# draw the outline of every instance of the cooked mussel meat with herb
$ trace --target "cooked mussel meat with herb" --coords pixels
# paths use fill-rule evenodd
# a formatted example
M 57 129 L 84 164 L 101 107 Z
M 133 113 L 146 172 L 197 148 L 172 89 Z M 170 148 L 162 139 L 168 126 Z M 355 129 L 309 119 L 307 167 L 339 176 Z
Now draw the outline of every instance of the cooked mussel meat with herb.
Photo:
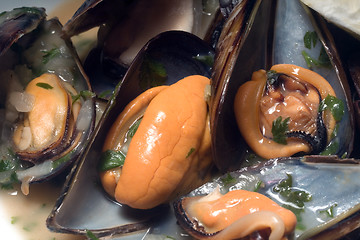
M 1 150 L 2 159 L 0 163 L 4 167 L 0 168 L 0 184 L 6 184 L 18 181 L 22 182 L 22 189 L 25 194 L 29 192 L 28 183 L 44 180 L 58 173 L 76 159 L 88 138 L 94 126 L 95 115 L 93 94 L 70 42 L 61 39 L 61 25 L 56 19 L 46 20 L 45 9 L 23 7 L 2 13 L 1 18 L 0 44 L 1 48 L 0 63 L 1 86 L 3 90 L 0 95 L 1 107 L 1 126 L 2 131 Z
M 303 153 L 318 154 L 325 150 L 332 137 L 331 136 L 335 128 L 336 121 L 340 121 L 344 111 L 344 104 L 341 100 L 337 99 L 334 91 L 329 83 L 322 77 L 318 74 L 310 70 L 298 66 L 287 64 L 279 64 L 272 67 L 270 71 L 260 70 L 253 73 L 252 80 L 247 82 L 240 87 L 236 95 L 234 105 L 234 109 L 239 128 L 246 141 L 256 154 L 265 158 L 274 158 L 278 157 L 291 156 L 298 153 Z
M 109 131 L 103 149 L 104 153 L 101 165 L 101 179 L 105 190 L 119 202 L 135 208 L 146 209 L 151 208 L 168 201 L 189 191 L 199 185 L 209 177 L 211 162 L 211 145 L 209 128 L 207 99 L 210 95 L 207 92 L 210 82 L 208 78 L 198 75 L 193 75 L 185 78 L 170 86 L 161 86 L 149 89 L 130 102 L 117 119 Z

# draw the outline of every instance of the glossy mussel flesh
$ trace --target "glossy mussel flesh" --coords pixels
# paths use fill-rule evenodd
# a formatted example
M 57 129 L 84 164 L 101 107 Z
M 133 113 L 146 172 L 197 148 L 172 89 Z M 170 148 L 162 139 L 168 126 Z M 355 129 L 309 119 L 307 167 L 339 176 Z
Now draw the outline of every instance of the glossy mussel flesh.
M 23 7 L 1 14 L 0 55 L 1 66 L 0 68 L 2 92 L 0 97 L 2 112 L 1 120 L 3 141 L 1 141 L 1 149 L 2 161 L 7 167 L 0 172 L 0 183 L 4 184 L 19 180 L 22 184 L 23 193 L 28 193 L 28 183 L 45 180 L 58 173 L 73 162 L 80 153 L 94 126 L 95 114 L 94 102 L 87 79 L 83 72 L 76 54 L 70 42 L 62 39 L 61 25 L 56 19 L 46 20 L 45 9 Z
M 253 74 L 252 79 L 241 86 L 235 96 L 234 110 L 238 125 L 241 132 L 246 141 L 256 154 L 265 158 L 270 158 L 290 156 L 299 153 L 318 154 L 325 150 L 325 148 L 332 137 L 330 137 L 334 130 L 336 122 L 332 113 L 328 110 L 322 109 L 326 101 L 330 99 L 338 102 L 340 110 L 337 120 L 340 121 L 343 113 L 343 103 L 335 98 L 335 93 L 331 86 L 324 78 L 312 71 L 294 65 L 284 64 L 275 65 L 267 73 L 263 70 L 259 70 Z

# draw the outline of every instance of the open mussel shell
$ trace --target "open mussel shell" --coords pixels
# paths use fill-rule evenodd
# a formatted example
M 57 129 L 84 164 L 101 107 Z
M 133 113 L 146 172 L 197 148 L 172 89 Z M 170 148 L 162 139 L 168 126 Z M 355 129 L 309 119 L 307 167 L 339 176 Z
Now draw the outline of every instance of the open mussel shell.
M 359 185 L 357 179 L 360 173 L 359 161 L 352 159 L 340 159 L 336 156 L 310 156 L 273 159 L 252 167 L 242 168 L 236 171 L 228 173 L 220 177 L 216 178 L 190 193 L 187 197 L 202 196 L 213 192 L 215 188 L 220 187 L 220 192 L 223 194 L 233 190 L 240 189 L 251 191 L 256 191 L 270 198 L 282 206 L 290 205 L 295 206 L 302 206 L 297 213 L 297 224 L 294 235 L 294 239 L 337 239 L 342 237 L 351 232 L 359 227 L 357 221 L 360 208 Z M 287 190 L 308 193 L 309 198 L 301 204 L 294 198 L 288 198 L 289 195 L 284 194 L 278 189 L 280 183 L 291 178 L 292 182 Z M 182 204 L 183 197 L 173 204 L 180 223 L 181 221 L 189 231 L 197 231 L 190 226 L 186 226 L 186 213 L 183 208 L 178 206 Z
M 62 26 L 57 19 L 46 20 L 45 9 L 22 7 L 1 14 L 0 39 L 0 61 L 1 87 L 2 91 L 0 95 L 1 117 L 1 159 L 2 166 L 0 174 L 0 184 L 5 184 L 17 180 L 22 181 L 23 193 L 28 192 L 28 183 L 44 181 L 59 173 L 75 161 L 86 144 L 95 124 L 95 105 L 92 97 L 80 97 L 80 92 L 92 94 L 89 83 L 71 43 L 61 38 Z M 15 134 L 27 120 L 31 122 L 30 127 L 33 135 L 21 135 L 20 145 L 16 142 Z M 54 131 L 50 130 L 49 142 L 42 143 L 43 138 L 37 138 L 38 134 L 43 134 L 45 126 L 54 126 Z M 49 109 L 58 109 L 64 105 L 63 111 L 48 121 L 39 121 L 44 116 L 52 116 Z M 39 111 L 39 118 L 33 118 L 27 117 L 34 112 L 36 107 Z M 49 103 L 46 107 L 38 107 L 38 99 L 42 99 L 42 103 Z M 52 105 L 44 96 L 45 91 L 51 94 L 45 94 L 55 101 Z M 31 94 L 29 94 L 30 85 L 36 81 L 36 77 L 39 82 L 33 85 Z M 32 142 L 22 141 L 25 139 L 33 139 Z M 35 137 L 40 143 L 35 146 Z M 51 136 L 56 140 L 51 143 Z M 55 100 L 55 96 L 61 96 Z
M 67 23 L 64 27 L 64 34 L 69 37 L 76 35 L 94 27 L 99 26 L 97 42 L 97 46 L 90 51 L 84 63 L 84 67 L 90 79 L 93 88 L 96 93 L 106 98 L 110 96 L 116 85 L 123 77 L 131 62 L 138 52 L 146 42 L 161 32 L 173 30 L 179 30 L 189 32 L 203 38 L 213 18 L 218 5 L 216 1 L 187 0 L 181 1 L 175 1 L 157 0 L 153 1 L 139 0 L 133 1 L 91 0 L 84 3 Z
M 82 158 L 78 167 L 69 177 L 62 194 L 47 221 L 47 225 L 52 231 L 80 234 L 86 234 L 87 229 L 97 236 L 123 235 L 132 232 L 141 232 L 134 235 L 130 235 L 129 238 L 137 239 L 155 220 L 161 218 L 160 214 L 169 211 L 167 205 L 148 210 L 135 210 L 115 202 L 106 193 L 101 186 L 98 169 L 98 165 L 101 155 L 104 142 L 109 129 L 118 115 L 130 101 L 147 89 L 156 85 L 169 85 L 187 76 L 196 74 L 210 77 L 212 63 L 203 62 L 203 57 L 213 57 L 213 53 L 210 47 L 200 39 L 193 35 L 182 31 L 170 31 L 159 35 L 147 43 L 137 56 L 127 72 L 122 82 L 118 84 L 114 95 L 110 100 L 106 109 L 101 118 L 89 145 L 85 151 L 86 155 Z M 156 63 L 165 70 L 165 76 L 157 76 L 156 69 L 149 68 L 149 63 Z
M 305 51 L 316 58 L 318 55 L 322 44 L 331 63 L 331 67 L 315 67 L 311 69 L 323 76 L 332 86 L 338 98 L 345 102 L 345 113 L 339 126 L 340 131 L 336 138 L 339 146 L 335 154 L 342 156 L 347 156 L 352 152 L 354 135 L 353 112 L 349 88 L 345 74 L 331 35 L 327 29 L 323 19 L 319 17 L 298 1 L 294 0 L 288 1 L 281 0 L 273 1 L 241 1 L 233 10 L 225 24 L 217 46 L 212 77 L 212 96 L 211 123 L 214 158 L 215 163 L 221 171 L 237 168 L 241 162 L 247 158 L 249 150 L 238 129 L 234 114 L 234 99 L 236 92 L 240 85 L 251 79 L 252 73 L 260 69 L 269 70 L 272 65 L 283 63 L 292 64 L 305 68 L 309 68 L 301 52 Z M 316 48 L 308 49 L 304 47 L 304 37 L 307 32 L 315 31 L 321 43 Z

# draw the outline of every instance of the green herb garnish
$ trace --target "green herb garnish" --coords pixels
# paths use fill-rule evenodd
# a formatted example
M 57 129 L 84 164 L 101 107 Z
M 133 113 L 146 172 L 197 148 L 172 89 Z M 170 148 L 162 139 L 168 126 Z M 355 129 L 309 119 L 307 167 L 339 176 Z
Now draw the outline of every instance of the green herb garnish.
M 61 53 L 59 48 L 54 48 L 50 50 L 49 51 L 45 50 L 40 51 L 43 53 L 44 53 L 42 61 L 43 64 L 47 64 L 50 60 L 57 56 Z
M 312 197 L 311 194 L 305 191 L 294 188 L 293 185 L 292 175 L 291 174 L 287 174 L 287 179 L 282 180 L 281 182 L 273 187 L 273 191 L 278 193 L 283 197 L 286 202 L 288 202 L 287 204 L 283 204 L 283 207 L 288 209 L 292 211 L 297 217 L 299 228 L 302 226 L 301 219 L 302 221 L 301 214 L 304 210 L 304 203 L 307 202 L 311 201 Z
M 118 151 L 110 150 L 106 150 L 108 151 L 103 152 L 101 156 L 99 168 L 100 171 L 105 171 L 118 167 L 123 166 L 123 165 L 125 161 L 125 156 L 122 152 Z
M 99 98 L 103 98 L 104 99 L 108 96 L 112 94 L 113 94 L 113 90 L 109 90 L 111 89 L 107 90 L 106 90 L 102 92 L 98 95 Z
M 197 60 L 205 64 L 210 67 L 212 67 L 214 63 L 214 55 L 209 53 L 208 55 L 198 55 L 193 57 L 193 59 Z
M 81 90 L 79 94 L 72 96 L 73 103 L 74 103 L 80 99 L 82 97 L 84 99 L 92 98 L 96 96 L 96 94 L 91 91 L 87 90 Z
M 304 36 L 304 44 L 306 48 L 311 49 L 313 47 L 315 47 L 318 40 L 318 37 L 316 32 L 314 31 L 310 32 L 309 30 Z
M 221 178 L 222 183 L 225 185 L 230 185 L 235 183 L 236 181 L 236 179 L 229 173 L 227 173 L 226 177 Z
M 332 140 L 320 154 L 321 155 L 329 156 L 330 155 L 335 155 L 339 148 L 339 144 L 338 142 L 334 140 L 333 142 Z
M 93 234 L 95 233 L 90 232 L 92 231 L 86 230 L 86 235 L 89 239 L 94 240 L 98 240 L 100 239 Z
M 191 148 L 188 153 L 186 157 L 186 158 L 190 157 L 190 156 L 195 150 L 195 148 Z
M 134 122 L 129 129 L 126 136 L 128 137 L 126 138 L 132 138 L 135 134 L 141 122 L 142 118 L 140 118 Z
M 267 74 L 267 80 L 268 84 L 273 85 L 276 81 L 277 76 L 277 72 L 273 70 L 268 70 L 266 74 Z
M 37 225 L 37 223 L 35 222 L 31 222 L 29 223 L 24 226 L 23 225 L 23 230 L 28 231 L 26 232 L 31 232 L 33 229 L 34 231 L 34 229 Z
M 331 63 L 326 52 L 324 48 L 322 47 L 320 51 L 320 53 L 318 59 L 315 59 L 308 54 L 305 50 L 301 52 L 307 65 L 309 69 L 312 69 L 312 67 L 330 67 L 331 65 Z
M 324 47 L 322 46 L 320 50 L 320 53 L 318 59 L 319 66 L 327 67 L 331 67 L 331 63 L 329 58 L 326 52 Z
M 313 67 L 330 67 L 331 63 L 329 58 L 323 46 L 321 46 L 320 52 L 318 58 L 316 59 L 310 56 L 306 51 L 302 51 L 302 54 L 307 65 L 310 69 Z M 315 31 L 311 32 L 308 31 L 304 36 L 304 44 L 306 48 L 310 49 L 316 46 L 317 43 L 319 39 L 316 32 Z
M 258 181 L 255 185 L 255 187 L 253 191 L 256 192 L 258 192 L 260 188 L 262 188 L 264 184 L 262 181 Z
M 286 145 L 287 143 L 286 138 L 286 134 L 288 131 L 288 123 L 290 119 L 290 117 L 286 118 L 287 119 L 282 120 L 282 116 L 280 116 L 275 120 L 274 120 L 272 124 L 272 128 L 273 140 L 278 143 L 281 144 Z
M 286 199 L 286 201 L 295 204 L 297 207 L 302 208 L 304 207 L 304 202 L 307 202 L 311 200 L 312 196 L 308 192 L 301 190 L 295 190 L 292 186 L 292 176 L 289 174 L 287 174 L 287 179 L 281 181 L 278 185 L 274 186 L 273 191 L 278 193 Z
M 0 172 L 9 172 L 5 175 L 8 176 L 1 179 L 0 180 L 0 188 L 3 189 L 13 189 L 13 184 L 18 182 L 17 176 L 15 172 L 19 165 L 19 160 L 17 156 L 15 154 L 12 149 L 9 148 L 8 151 L 7 156 L 8 158 L 0 160 Z
M 46 89 L 47 90 L 52 89 L 54 88 L 50 85 L 46 83 L 45 83 L 40 82 L 36 84 L 36 86 Z
M 13 166 L 11 161 L 6 159 L 2 159 L 4 160 L 0 160 L 0 172 L 2 172 L 7 171 L 12 169 L 12 165 Z
M 334 96 L 329 95 L 324 99 L 322 100 L 319 106 L 319 111 L 330 110 L 333 116 L 336 121 L 341 121 L 342 118 L 345 112 L 344 108 L 344 104 L 342 100 L 337 98 Z
M 332 205 L 328 208 L 319 212 L 322 214 L 323 214 L 325 213 L 328 217 L 333 218 L 334 216 L 334 210 L 335 212 L 334 208 L 338 206 L 337 205 L 336 203 Z
M 155 60 L 148 56 L 145 56 L 144 60 L 141 65 L 140 74 L 140 86 L 142 89 L 146 89 L 158 86 L 164 85 L 165 82 L 167 78 L 167 73 L 165 68 L 163 64 Z
M 169 239 L 174 240 L 175 240 L 177 239 L 171 236 L 166 235 L 165 238 L 165 240 Z
M 19 221 L 19 217 L 18 216 L 15 216 L 11 217 L 11 224 L 14 224 L 18 222 Z

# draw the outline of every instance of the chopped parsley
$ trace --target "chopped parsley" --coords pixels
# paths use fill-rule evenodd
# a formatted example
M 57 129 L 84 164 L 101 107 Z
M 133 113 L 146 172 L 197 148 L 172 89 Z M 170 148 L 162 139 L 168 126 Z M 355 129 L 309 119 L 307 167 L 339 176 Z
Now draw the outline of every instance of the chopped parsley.
M 273 187 L 273 191 L 280 194 L 284 199 L 287 203 L 282 206 L 292 211 L 297 217 L 298 223 L 297 228 L 303 228 L 303 226 L 301 222 L 301 218 L 300 214 L 304 211 L 304 203 L 307 202 L 311 201 L 312 197 L 311 194 L 305 191 L 294 188 L 293 185 L 292 175 L 291 174 L 287 174 L 287 179 L 282 180 L 278 184 Z
M 12 149 L 8 148 L 7 158 L 0 160 L 0 172 L 8 172 L 6 173 L 4 178 L 0 179 L 0 188 L 3 189 L 13 189 L 13 184 L 18 182 L 17 176 L 15 172 L 15 171 L 19 166 L 19 160 L 15 153 L 14 153 Z
M 53 87 L 49 84 L 41 82 L 40 82 L 36 84 L 36 86 L 46 89 L 46 90 L 53 89 Z
M 344 104 L 342 100 L 337 98 L 334 96 L 329 95 L 324 99 L 322 100 L 319 106 L 319 111 L 330 110 L 333 116 L 336 121 L 341 121 L 342 118 L 345 112 L 344 108 L 345 108 Z
M 236 181 L 236 179 L 229 173 L 227 173 L 226 177 L 221 178 L 222 183 L 226 186 L 226 185 L 230 185 L 235 183 Z
M 335 215 L 335 208 L 337 207 L 337 203 L 336 203 L 332 205 L 328 208 L 324 210 L 319 211 L 320 214 L 325 214 L 328 216 L 326 217 L 333 218 Z
M 318 37 L 316 32 L 314 31 L 310 32 L 309 30 L 304 36 L 304 44 L 306 48 L 311 49 L 313 47 L 315 47 L 318 40 Z
M 108 150 L 104 152 L 103 152 L 101 156 L 99 168 L 100 171 L 105 171 L 118 167 L 123 166 L 123 165 L 125 161 L 125 155 L 120 151 Z
M 190 157 L 190 156 L 195 150 L 195 148 L 191 148 L 188 153 L 186 157 L 186 158 Z
M 210 67 L 212 67 L 214 63 L 214 55 L 210 53 L 206 55 L 202 55 L 198 54 L 198 55 L 193 57 L 193 59 L 194 59 L 205 64 Z
M 86 230 L 86 236 L 91 240 L 99 240 L 99 238 L 94 235 L 95 234 L 90 231 L 90 230 Z
M 339 144 L 336 140 L 332 141 L 328 144 L 324 150 L 324 151 L 321 152 L 320 155 L 326 155 L 324 156 L 334 155 L 336 154 L 339 148 Z
M 286 118 L 287 119 L 282 120 L 282 116 L 280 116 L 275 120 L 274 120 L 272 124 L 272 128 L 273 140 L 278 143 L 281 144 L 286 145 L 287 143 L 286 138 L 286 134 L 288 131 L 288 123 L 290 119 L 290 117 Z
M 295 190 L 292 185 L 293 181 L 292 180 L 292 176 L 291 174 L 287 174 L 287 179 L 282 180 L 282 181 L 273 188 L 274 192 L 277 192 L 286 199 L 286 201 L 294 204 L 300 208 L 304 208 L 304 202 L 307 202 L 311 200 L 312 196 L 308 192 L 301 190 Z
M 103 99 L 108 98 L 106 97 L 113 94 L 113 90 L 107 89 L 109 90 L 106 90 L 102 92 L 98 95 L 98 97 Z
M 144 60 L 141 65 L 140 76 L 140 86 L 142 89 L 146 89 L 158 86 L 164 85 L 165 81 L 166 81 L 168 76 L 165 68 L 163 64 L 159 62 L 148 56 L 145 56 Z
M 165 240 L 169 240 L 168 239 L 172 240 L 176 240 L 177 239 L 171 236 L 167 235 L 165 236 Z
M 266 74 L 267 74 L 267 81 L 269 85 L 273 85 L 276 81 L 277 76 L 277 72 L 273 70 L 268 70 Z
M 11 224 L 14 224 L 18 222 L 19 221 L 19 217 L 18 216 L 15 216 L 11 217 Z
M 80 99 L 82 97 L 84 99 L 91 98 L 95 97 L 96 94 L 91 91 L 87 90 L 81 90 L 79 94 L 75 95 L 72 96 L 73 103 L 74 103 Z
M 264 183 L 260 180 L 255 184 L 255 187 L 253 191 L 253 192 L 257 192 L 261 189 L 260 188 L 264 187 Z
M 23 230 L 28 231 L 26 232 L 30 232 L 32 231 L 37 227 L 37 223 L 35 222 L 31 222 L 23 226 Z
M 331 63 L 329 58 L 323 46 L 321 46 L 320 52 L 318 58 L 316 59 L 310 56 L 306 51 L 302 51 L 302 54 L 307 65 L 310 69 L 313 67 L 330 67 Z M 306 48 L 310 49 L 316 46 L 317 43 L 319 39 L 316 32 L 314 31 L 312 32 L 307 32 L 304 36 L 304 44 Z
M 133 137 L 135 134 L 141 122 L 142 118 L 140 118 L 134 122 L 130 127 L 128 131 L 126 136 L 128 139 Z
M 43 53 L 44 53 L 42 61 L 43 64 L 47 64 L 49 61 L 57 56 L 61 53 L 59 48 L 54 48 L 50 50 L 49 51 L 45 50 L 40 51 Z

